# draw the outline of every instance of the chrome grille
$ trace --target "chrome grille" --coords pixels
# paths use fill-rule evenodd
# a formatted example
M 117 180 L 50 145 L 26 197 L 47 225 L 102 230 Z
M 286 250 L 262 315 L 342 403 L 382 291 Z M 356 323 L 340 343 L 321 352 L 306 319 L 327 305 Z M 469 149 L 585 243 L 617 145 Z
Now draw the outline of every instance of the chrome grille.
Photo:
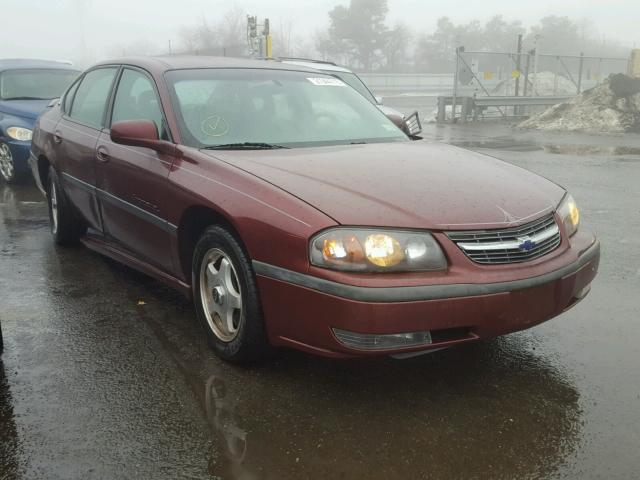
M 502 264 L 524 262 L 538 258 L 554 250 L 561 242 L 560 232 L 553 216 L 548 216 L 525 225 L 514 228 L 476 231 L 469 231 L 451 232 L 446 235 L 473 261 L 482 264 Z

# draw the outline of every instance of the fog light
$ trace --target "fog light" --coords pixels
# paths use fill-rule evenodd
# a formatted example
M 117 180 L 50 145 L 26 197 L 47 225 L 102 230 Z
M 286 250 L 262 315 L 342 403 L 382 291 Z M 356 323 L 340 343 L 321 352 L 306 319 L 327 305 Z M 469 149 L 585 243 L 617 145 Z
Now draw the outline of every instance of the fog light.
M 390 334 L 366 334 L 346 331 L 335 328 L 332 330 L 339 342 L 348 347 L 366 350 L 378 350 L 404 348 L 414 347 L 427 345 L 432 343 L 431 335 L 429 331 L 419 332 L 413 332 Z
M 591 287 L 591 284 L 588 285 L 579 291 L 575 294 L 575 298 L 579 300 L 583 299 L 590 291 Z

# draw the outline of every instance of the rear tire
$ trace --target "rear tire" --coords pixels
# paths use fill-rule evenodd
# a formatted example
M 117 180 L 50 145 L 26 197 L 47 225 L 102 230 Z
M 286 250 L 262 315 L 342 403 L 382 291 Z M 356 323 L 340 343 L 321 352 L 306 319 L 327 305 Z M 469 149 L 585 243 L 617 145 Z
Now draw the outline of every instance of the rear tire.
M 51 232 L 54 238 L 55 243 L 59 245 L 72 245 L 77 244 L 80 238 L 86 231 L 86 227 L 79 219 L 72 207 L 65 194 L 56 171 L 53 167 L 49 167 L 49 172 L 47 190 L 47 198 L 48 202 Z
M 193 278 L 193 297 L 198 318 L 206 333 L 209 345 L 219 357 L 228 362 L 239 364 L 254 363 L 265 359 L 270 352 L 264 324 L 255 276 L 251 265 L 251 261 L 238 241 L 230 231 L 220 226 L 211 226 L 206 229 L 195 247 L 192 266 Z

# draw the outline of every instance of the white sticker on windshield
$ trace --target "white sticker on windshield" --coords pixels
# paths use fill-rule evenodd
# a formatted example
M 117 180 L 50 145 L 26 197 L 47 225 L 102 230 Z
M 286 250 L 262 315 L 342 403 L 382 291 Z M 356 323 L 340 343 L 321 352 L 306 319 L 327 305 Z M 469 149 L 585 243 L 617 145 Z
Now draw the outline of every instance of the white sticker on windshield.
M 312 84 L 319 86 L 346 86 L 346 84 L 340 80 L 336 78 L 317 77 L 313 78 L 307 78 Z

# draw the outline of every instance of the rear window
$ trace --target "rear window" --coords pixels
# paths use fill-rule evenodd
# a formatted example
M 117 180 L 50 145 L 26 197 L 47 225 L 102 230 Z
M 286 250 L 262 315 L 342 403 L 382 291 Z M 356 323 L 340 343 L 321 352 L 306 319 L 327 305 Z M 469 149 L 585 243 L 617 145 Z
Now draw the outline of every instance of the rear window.
M 60 97 L 67 88 L 78 76 L 79 72 L 74 70 L 58 69 L 23 69 L 19 70 L 11 70 L 0 72 L 0 99 L 5 100 L 48 100 Z

